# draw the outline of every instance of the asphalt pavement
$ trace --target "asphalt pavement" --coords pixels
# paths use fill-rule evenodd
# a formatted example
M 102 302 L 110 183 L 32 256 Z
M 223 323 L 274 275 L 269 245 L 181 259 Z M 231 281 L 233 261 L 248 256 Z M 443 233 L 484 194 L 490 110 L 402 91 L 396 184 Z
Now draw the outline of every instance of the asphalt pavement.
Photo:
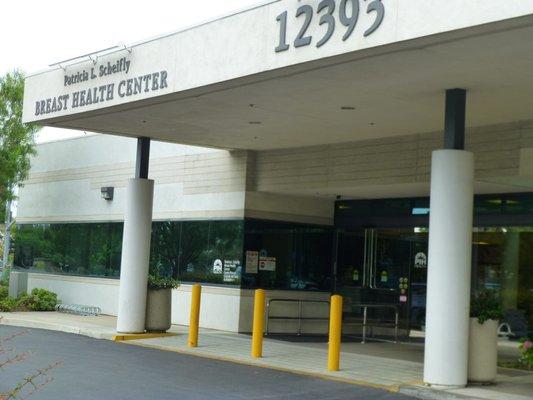
M 45 384 L 30 396 L 31 400 L 66 399 L 72 400 L 171 399 L 189 400 L 264 399 L 274 400 L 289 399 L 317 399 L 340 400 L 356 399 L 375 400 L 406 400 L 412 397 L 381 390 L 312 377 L 191 356 L 70 334 L 43 330 L 0 326 L 0 337 L 9 337 L 15 334 L 24 333 L 4 343 L 4 349 L 11 350 L 0 356 L 0 364 L 10 355 L 29 353 L 25 359 L 0 369 L 0 393 L 8 392 L 26 377 L 51 365 L 59 364 L 34 381 L 38 385 Z M 32 385 L 26 385 L 22 397 L 26 396 Z

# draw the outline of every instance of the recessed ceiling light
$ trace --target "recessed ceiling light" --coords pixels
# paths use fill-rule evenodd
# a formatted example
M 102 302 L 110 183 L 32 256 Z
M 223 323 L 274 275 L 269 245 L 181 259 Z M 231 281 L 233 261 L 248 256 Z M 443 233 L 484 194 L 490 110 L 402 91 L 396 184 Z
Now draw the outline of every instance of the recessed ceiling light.
M 249 121 L 249 124 L 254 125 L 259 125 L 263 123 L 260 121 Z
M 373 126 L 376 124 L 373 122 L 371 122 L 370 125 Z
M 342 105 L 341 110 L 355 110 L 355 107 L 351 106 L 343 106 Z

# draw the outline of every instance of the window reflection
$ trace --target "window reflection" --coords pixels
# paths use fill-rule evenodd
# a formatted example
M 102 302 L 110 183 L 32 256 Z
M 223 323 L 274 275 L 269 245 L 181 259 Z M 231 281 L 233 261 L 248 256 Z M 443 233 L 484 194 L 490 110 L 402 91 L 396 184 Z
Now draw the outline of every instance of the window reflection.
M 151 266 L 157 268 L 161 274 L 169 275 L 186 282 L 198 282 L 239 285 L 241 278 L 242 263 L 243 221 L 165 221 L 153 223 L 151 262 Z
M 240 281 L 244 222 L 240 220 L 222 221 L 155 221 L 152 225 L 152 232 L 150 266 L 161 274 L 174 277 L 183 281 L 238 285 Z M 15 236 L 15 266 L 35 272 L 42 272 L 83 276 L 119 278 L 123 228 L 123 223 L 74 223 L 72 224 L 24 224 L 18 226 Z M 221 269 L 214 268 L 218 259 L 222 265 Z
M 245 287 L 260 287 L 266 289 L 306 290 L 331 290 L 331 275 L 333 236 L 332 228 L 317 226 L 288 223 L 252 220 L 246 220 L 245 251 L 257 252 L 259 266 L 257 273 L 249 273 L 245 275 L 243 282 Z
M 88 276 L 119 277 L 120 258 L 122 239 L 122 224 L 116 223 L 97 223 L 93 224 L 54 224 L 18 225 L 15 235 L 15 266 L 38 272 L 61 273 L 67 274 Z
M 503 309 L 507 319 L 513 319 L 517 325 L 521 325 L 520 319 L 531 328 L 533 325 L 533 227 L 499 227 L 497 228 L 475 228 L 473 236 L 473 273 L 472 280 L 473 290 L 484 288 L 494 289 L 498 291 Z

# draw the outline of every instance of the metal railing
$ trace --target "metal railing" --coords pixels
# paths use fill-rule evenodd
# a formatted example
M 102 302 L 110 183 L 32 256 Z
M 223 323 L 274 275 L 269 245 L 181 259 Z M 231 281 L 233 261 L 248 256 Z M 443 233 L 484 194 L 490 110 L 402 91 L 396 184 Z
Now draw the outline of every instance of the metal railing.
M 82 305 L 68 304 L 59 304 L 55 306 L 55 310 L 58 312 L 66 313 L 85 316 L 97 316 L 101 314 L 101 309 L 98 307 Z
M 269 299 L 267 303 L 266 318 L 265 335 L 270 335 L 270 320 L 298 321 L 298 328 L 296 333 L 298 336 L 302 334 L 302 321 L 329 321 L 329 315 L 326 317 L 303 317 L 303 304 L 309 303 L 322 304 L 327 304 L 328 315 L 330 302 L 325 300 L 311 300 L 289 299 Z M 392 304 L 353 304 L 353 307 L 363 309 L 363 318 L 362 322 L 343 322 L 343 324 L 352 325 L 359 325 L 363 327 L 361 343 L 366 343 L 367 337 L 367 327 L 380 327 L 384 328 L 393 327 L 394 331 L 394 343 L 399 343 L 399 306 Z M 271 316 L 272 303 L 298 303 L 298 312 L 297 316 Z M 394 322 L 370 321 L 368 317 L 368 309 L 379 309 L 392 310 L 394 313 Z M 391 341 L 386 339 L 373 338 L 374 340 L 387 341 Z
M 361 343 L 366 343 L 367 335 L 367 327 L 380 327 L 384 328 L 393 327 L 394 329 L 394 343 L 398 343 L 399 331 L 399 306 L 392 304 L 363 304 L 359 303 L 351 305 L 356 308 L 363 308 L 363 322 L 347 322 L 347 324 L 354 325 L 361 325 L 363 328 L 362 335 L 362 339 Z M 368 308 L 381 309 L 388 309 L 394 311 L 394 322 L 368 321 Z M 389 341 L 389 340 L 374 338 L 374 340 Z
M 302 325 L 302 321 L 306 320 L 321 321 L 329 321 L 329 317 L 302 317 L 302 304 L 307 303 L 326 304 L 328 312 L 329 314 L 329 308 L 330 302 L 325 300 L 311 300 L 289 299 L 269 299 L 267 302 L 266 320 L 265 335 L 269 335 L 270 332 L 269 329 L 270 324 L 269 323 L 270 320 L 284 320 L 288 321 L 293 320 L 298 320 L 298 327 L 297 336 L 301 335 Z M 298 316 L 270 316 L 272 302 L 273 304 L 274 303 L 278 302 L 298 303 Z

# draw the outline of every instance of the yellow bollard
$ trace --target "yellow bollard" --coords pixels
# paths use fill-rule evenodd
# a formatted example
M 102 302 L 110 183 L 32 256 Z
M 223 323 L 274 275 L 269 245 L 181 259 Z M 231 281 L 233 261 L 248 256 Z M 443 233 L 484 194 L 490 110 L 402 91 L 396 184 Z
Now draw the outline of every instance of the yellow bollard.
M 331 297 L 330 314 L 329 339 L 328 348 L 328 371 L 339 371 L 340 365 L 341 332 L 342 324 L 342 312 L 343 300 L 341 295 L 334 295 Z
M 192 288 L 191 304 L 190 317 L 189 332 L 188 347 L 198 347 L 199 318 L 200 311 L 201 289 L 201 284 L 195 284 Z
M 264 327 L 265 298 L 265 291 L 261 289 L 257 289 L 255 292 L 254 305 L 253 326 L 252 345 L 252 349 L 251 353 L 252 357 L 257 358 L 262 357 L 262 350 Z

